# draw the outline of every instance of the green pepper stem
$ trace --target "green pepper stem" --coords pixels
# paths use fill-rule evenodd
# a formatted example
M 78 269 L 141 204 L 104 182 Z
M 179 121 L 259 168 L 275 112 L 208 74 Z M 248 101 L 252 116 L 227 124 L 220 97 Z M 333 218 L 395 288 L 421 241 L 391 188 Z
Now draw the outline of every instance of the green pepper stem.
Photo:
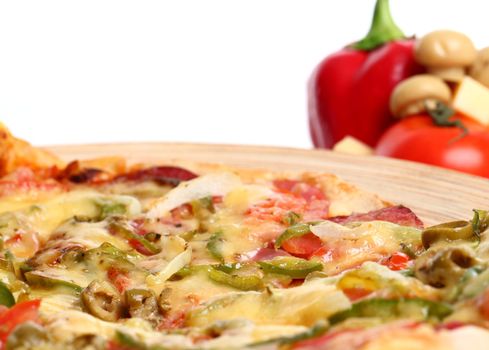
M 404 34 L 401 30 L 395 23 L 390 13 L 389 0 L 377 0 L 376 3 L 371 27 L 366 37 L 352 45 L 353 48 L 366 51 L 372 50 L 388 42 L 406 38 Z

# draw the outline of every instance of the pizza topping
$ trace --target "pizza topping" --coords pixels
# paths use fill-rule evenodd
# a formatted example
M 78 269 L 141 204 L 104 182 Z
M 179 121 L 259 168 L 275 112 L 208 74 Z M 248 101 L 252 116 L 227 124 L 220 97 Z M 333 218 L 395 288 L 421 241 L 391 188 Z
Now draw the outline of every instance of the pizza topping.
M 12 331 L 8 337 L 5 345 L 6 349 L 28 349 L 37 346 L 48 345 L 49 337 L 45 329 L 39 325 L 31 321 L 28 321 L 18 326 Z
M 135 232 L 135 229 L 127 222 L 116 217 L 113 217 L 109 224 L 108 228 L 111 233 L 115 235 L 118 235 L 126 239 L 131 246 L 136 250 L 142 254 L 147 255 L 151 255 L 156 254 L 160 252 L 160 248 L 159 248 L 151 242 L 146 239 L 142 236 Z
M 5 283 L 1 282 L 0 283 L 0 305 L 4 306 L 9 307 L 13 306 L 15 304 L 15 300 L 11 292 Z
M 489 226 L 489 212 L 482 210 L 474 210 L 474 216 L 472 221 L 454 221 L 433 226 L 427 228 L 423 231 L 422 238 L 423 244 L 425 248 L 429 248 L 433 244 L 440 241 L 445 241 L 449 242 L 459 240 L 480 241 L 480 236 Z
M 213 234 L 209 239 L 206 245 L 206 247 L 211 255 L 217 260 L 223 262 L 224 262 L 223 251 L 223 243 L 224 241 L 222 237 L 223 236 L 221 232 L 220 232 Z
M 125 174 L 120 175 L 115 178 L 115 181 L 138 181 L 136 182 L 153 181 L 165 185 L 177 186 L 180 182 L 187 181 L 191 180 L 197 177 L 198 175 L 186 169 L 180 167 L 170 166 L 156 166 L 158 167 L 142 168 L 144 169 L 134 170 Z
M 299 223 L 301 224 L 296 224 L 289 227 L 275 240 L 274 247 L 277 249 L 281 247 L 284 241 L 288 240 L 295 237 L 300 237 L 310 232 L 310 226 L 309 224 Z
M 39 312 L 38 312 L 41 301 L 39 300 L 32 300 L 18 303 L 7 310 L 0 312 L 0 349 L 5 349 L 6 342 L 8 337 L 15 328 L 20 325 L 26 322 L 31 321 L 37 322 L 39 318 Z
M 184 251 L 176 256 L 160 271 L 154 275 L 148 275 L 146 278 L 146 283 L 148 286 L 150 288 L 158 294 L 164 289 L 164 282 L 183 268 L 191 261 L 192 255 L 192 249 L 189 247 Z
M 349 216 L 339 216 L 331 218 L 329 220 L 340 224 L 344 224 L 352 222 L 359 222 L 374 221 L 374 220 L 390 222 L 400 225 L 405 226 L 410 226 L 418 228 L 423 228 L 423 223 L 410 209 L 403 206 L 393 206 L 361 214 L 353 214 Z
M 271 289 L 261 292 L 242 292 L 232 293 L 215 299 L 197 308 L 189 314 L 188 325 L 198 326 L 207 325 L 219 320 L 232 320 L 238 318 L 246 318 L 257 324 L 286 324 L 311 326 L 320 320 L 340 310 L 347 309 L 350 304 L 347 298 L 333 286 L 324 284 L 319 281 L 312 281 L 299 286 L 286 289 Z
M 329 202 L 323 192 L 317 187 L 301 181 L 285 179 L 272 181 L 278 193 L 274 195 L 262 202 L 256 204 L 249 209 L 247 214 L 261 220 L 270 220 L 282 223 L 288 225 L 296 223 L 299 219 L 306 221 L 320 220 L 328 217 L 329 211 Z
M 250 252 L 249 252 L 245 255 L 243 255 L 245 261 L 247 260 L 251 261 L 255 261 L 270 260 L 276 257 L 281 256 L 291 256 L 287 252 L 281 249 L 264 248 L 260 248 Z
M 157 324 L 161 319 L 161 317 L 159 313 L 157 300 L 155 294 L 151 290 L 145 289 L 129 289 L 124 294 L 124 303 L 127 307 L 128 314 L 132 317 L 138 317 L 147 320 L 153 324 Z
M 220 270 L 213 267 L 209 267 L 208 272 L 208 276 L 212 281 L 229 286 L 236 289 L 244 291 L 257 290 L 262 290 L 264 286 L 262 279 L 259 275 L 255 274 L 242 274 L 238 275 L 225 272 Z
M 110 284 L 108 282 L 95 280 L 86 287 L 81 294 L 81 300 L 84 307 L 89 313 L 96 317 L 106 321 L 117 321 L 122 316 L 123 308 L 121 297 L 118 291 Z
M 315 235 L 311 233 L 306 233 L 305 235 L 294 237 L 284 241 L 282 244 L 283 249 L 292 255 L 303 258 L 309 258 L 313 256 L 320 256 L 326 254 L 328 250 L 323 243 L 320 238 Z
M 83 167 L 78 160 L 76 160 L 71 162 L 57 175 L 57 179 L 61 181 L 65 179 L 71 182 L 79 184 L 84 183 L 96 183 L 107 179 L 107 174 L 105 174 L 103 170 L 97 168 Z
M 403 299 L 395 300 L 372 298 L 355 303 L 349 310 L 342 311 L 331 316 L 328 321 L 332 324 L 336 324 L 350 318 L 361 318 L 376 317 L 385 320 L 398 318 L 416 320 L 428 320 L 430 319 L 441 320 L 452 313 L 453 309 L 448 304 L 440 303 L 422 299 Z
M 386 265 L 388 268 L 394 271 L 403 270 L 407 268 L 410 260 L 410 257 L 404 253 L 400 252 L 395 252 L 390 256 L 383 261 L 382 260 L 382 264 Z
M 464 274 L 467 269 L 472 267 L 478 263 L 471 248 L 465 245 L 453 246 L 445 246 L 441 246 L 433 247 L 416 259 L 414 268 L 415 276 L 423 282 L 437 288 L 442 288 L 454 286 Z
M 265 261 L 261 261 L 258 263 L 262 268 L 266 272 L 280 274 L 292 277 L 292 278 L 301 279 L 307 277 L 308 274 L 315 271 L 321 271 L 323 267 L 321 263 L 317 261 L 310 261 L 294 257 L 276 257 L 271 260 Z
M 20 167 L 13 172 L 1 178 L 0 179 L 0 196 L 10 196 L 21 193 L 28 194 L 31 196 L 44 196 L 47 194 L 56 194 L 66 189 L 55 180 L 39 176 L 29 168 L 25 167 Z
M 155 219 L 163 216 L 172 210 L 183 204 L 209 196 L 224 196 L 241 185 L 242 183 L 239 177 L 233 173 L 224 172 L 220 173 L 216 173 L 201 176 L 192 180 L 180 183 L 178 186 L 169 192 L 163 197 L 155 201 L 148 212 L 147 217 L 151 219 Z
M 379 221 L 375 221 L 359 223 L 350 223 L 345 226 L 329 221 L 325 221 L 310 227 L 313 234 L 321 239 L 325 246 L 324 255 L 321 257 L 326 266 L 325 272 L 333 268 L 338 272 L 346 268 L 356 266 L 367 260 L 376 261 L 382 261 L 394 253 L 400 251 L 404 247 L 410 247 L 411 250 L 418 251 L 421 246 L 421 231 L 412 227 L 401 226 L 387 222 Z
M 31 286 L 47 289 L 59 288 L 63 288 L 73 292 L 78 293 L 82 291 L 82 287 L 72 282 L 63 279 L 50 276 L 48 272 L 42 271 L 28 271 L 24 273 L 24 277 L 27 283 Z

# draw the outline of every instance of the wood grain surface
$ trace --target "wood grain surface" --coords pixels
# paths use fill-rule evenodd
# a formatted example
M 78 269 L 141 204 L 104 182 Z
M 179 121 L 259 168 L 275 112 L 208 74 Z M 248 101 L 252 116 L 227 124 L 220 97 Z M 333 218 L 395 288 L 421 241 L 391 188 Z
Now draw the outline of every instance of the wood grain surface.
M 251 146 L 174 143 L 121 143 L 119 144 L 102 144 L 54 146 L 48 148 L 66 160 L 94 158 L 99 156 L 116 155 L 123 156 L 132 162 L 144 162 L 157 164 L 187 162 L 218 163 L 240 167 L 269 169 L 270 170 L 317 171 L 333 173 L 365 190 L 377 193 L 384 199 L 411 207 L 428 225 L 445 221 L 472 217 L 472 208 L 489 209 L 489 180 L 452 171 L 416 163 L 371 156 L 367 157 L 334 153 L 330 151 Z

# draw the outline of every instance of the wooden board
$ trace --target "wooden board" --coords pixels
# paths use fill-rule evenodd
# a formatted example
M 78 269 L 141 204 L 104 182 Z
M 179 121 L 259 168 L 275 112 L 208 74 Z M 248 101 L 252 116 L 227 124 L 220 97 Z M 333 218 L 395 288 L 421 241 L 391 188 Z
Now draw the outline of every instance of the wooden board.
M 264 168 L 273 170 L 318 171 L 333 173 L 365 190 L 377 193 L 384 199 L 411 207 L 428 225 L 445 221 L 470 217 L 472 208 L 489 209 L 489 180 L 452 171 L 416 163 L 378 157 L 353 156 L 321 150 L 309 150 L 286 148 L 230 145 L 221 145 L 174 143 L 123 143 L 119 144 L 102 144 L 58 146 L 48 148 L 66 160 L 90 158 L 109 155 L 118 155 L 126 157 L 132 162 L 165 163 L 176 163 L 183 161 L 210 163 L 220 163 L 241 167 Z

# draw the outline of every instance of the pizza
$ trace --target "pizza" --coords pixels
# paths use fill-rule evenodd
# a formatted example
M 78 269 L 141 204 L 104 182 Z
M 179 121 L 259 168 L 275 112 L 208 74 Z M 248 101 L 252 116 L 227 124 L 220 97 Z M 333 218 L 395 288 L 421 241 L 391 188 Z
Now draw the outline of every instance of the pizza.
M 341 349 L 363 350 L 386 349 L 484 349 L 489 348 L 489 243 L 485 233 L 489 225 L 489 213 L 478 207 L 471 213 L 460 213 L 463 220 L 426 227 L 411 209 L 360 190 L 330 174 L 297 171 L 288 173 L 264 170 L 237 169 L 215 164 L 128 164 L 121 156 L 66 162 L 15 137 L 2 125 L 0 135 L 0 349 L 105 349 L 109 350 L 210 349 Z

